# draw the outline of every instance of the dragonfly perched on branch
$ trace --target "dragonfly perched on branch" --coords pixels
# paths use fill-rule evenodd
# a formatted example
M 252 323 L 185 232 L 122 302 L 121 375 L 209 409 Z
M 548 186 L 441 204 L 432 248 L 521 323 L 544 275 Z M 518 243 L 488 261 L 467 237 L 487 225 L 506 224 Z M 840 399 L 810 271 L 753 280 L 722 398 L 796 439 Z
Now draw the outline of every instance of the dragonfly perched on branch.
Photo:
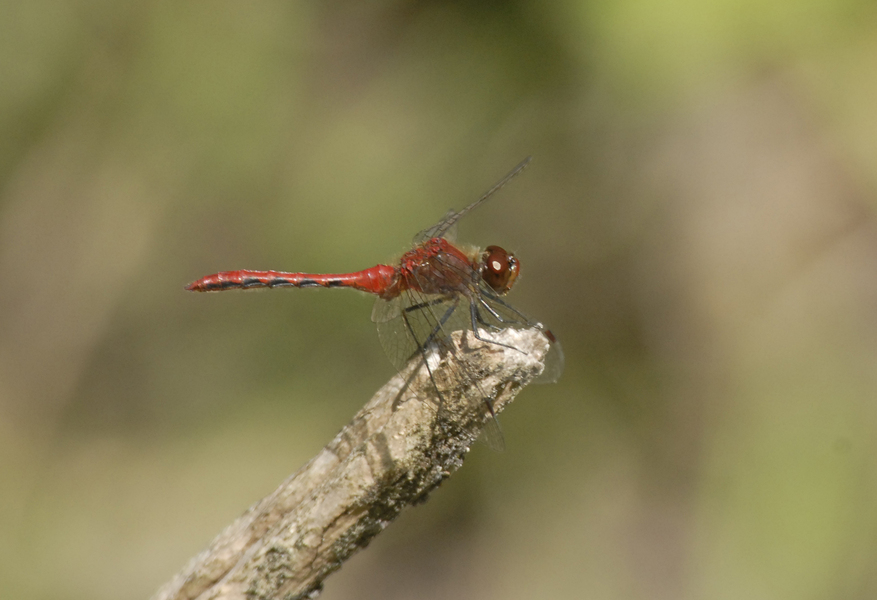
M 455 244 L 456 225 L 461 218 L 483 203 L 525 168 L 530 161 L 528 157 L 473 203 L 458 212 L 451 210 L 441 221 L 415 235 L 413 247 L 393 265 L 379 264 L 361 271 L 337 274 L 324 274 L 242 270 L 221 272 L 204 277 L 188 285 L 187 290 L 205 292 L 241 289 L 295 287 L 352 288 L 378 296 L 371 317 L 376 324 L 380 341 L 392 363 L 400 370 L 414 357 L 423 359 L 440 399 L 444 387 L 434 375 L 437 357 L 449 358 L 445 367 L 454 379 L 478 386 L 478 373 L 448 335 L 453 331 L 470 330 L 476 339 L 488 344 L 505 345 L 492 339 L 490 333 L 510 328 L 538 329 L 552 345 L 540 382 L 555 382 L 563 369 L 563 354 L 559 343 L 549 329 L 520 312 L 504 299 L 515 283 L 521 268 L 520 259 L 498 246 L 492 245 L 482 249 L 465 249 Z M 492 398 L 484 392 L 480 401 L 486 413 L 488 443 L 495 447 L 502 447 L 502 436 L 495 419 Z

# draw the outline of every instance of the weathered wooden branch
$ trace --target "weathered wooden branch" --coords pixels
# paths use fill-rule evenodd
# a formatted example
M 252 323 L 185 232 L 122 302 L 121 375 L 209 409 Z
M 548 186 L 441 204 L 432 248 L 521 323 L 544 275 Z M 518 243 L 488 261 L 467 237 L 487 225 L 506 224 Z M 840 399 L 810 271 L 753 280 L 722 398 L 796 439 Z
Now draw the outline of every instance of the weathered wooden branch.
M 490 417 L 484 409 L 483 394 L 493 397 L 495 412 L 501 412 L 521 388 L 541 373 L 549 342 L 539 330 L 507 330 L 495 335 L 494 339 L 513 348 L 479 342 L 470 334 L 454 333 L 454 342 L 478 377 L 477 383 L 455 375 L 455 367 L 437 355 L 430 358 L 434 376 L 443 390 L 441 402 L 422 361 L 416 361 L 381 388 L 348 425 L 321 452 L 271 494 L 258 502 L 214 539 L 210 546 L 192 559 L 186 567 L 156 593 L 152 600 L 263 599 L 313 598 L 319 594 L 325 578 L 387 526 L 407 506 L 423 501 L 429 493 L 462 464 L 463 458 Z

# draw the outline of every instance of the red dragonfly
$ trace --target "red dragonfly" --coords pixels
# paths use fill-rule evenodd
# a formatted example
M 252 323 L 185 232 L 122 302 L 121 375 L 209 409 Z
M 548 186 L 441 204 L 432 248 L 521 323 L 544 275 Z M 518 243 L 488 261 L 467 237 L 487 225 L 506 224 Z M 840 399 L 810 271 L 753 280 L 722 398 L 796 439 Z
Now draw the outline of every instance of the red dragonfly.
M 259 288 L 298 287 L 353 288 L 378 296 L 371 316 L 377 327 L 380 341 L 392 363 L 400 370 L 415 356 L 421 356 L 432 378 L 432 368 L 427 357 L 432 350 L 454 353 L 455 349 L 448 335 L 453 331 L 471 330 L 476 338 L 487 343 L 500 344 L 482 335 L 483 331 L 497 331 L 508 328 L 534 328 L 540 330 L 552 344 L 540 382 L 554 382 L 559 377 L 563 366 L 563 352 L 551 331 L 514 308 L 502 298 L 513 286 L 520 270 L 519 260 L 501 247 L 491 245 L 482 251 L 476 249 L 465 251 L 453 244 L 457 221 L 485 201 L 525 168 L 530 160 L 529 156 L 476 201 L 458 212 L 452 210 L 438 223 L 415 236 L 413 248 L 404 254 L 396 265 L 380 264 L 361 271 L 341 274 L 319 274 L 242 270 L 221 272 L 204 277 L 188 285 L 186 290 L 204 292 Z M 457 375 L 477 384 L 478 377 L 471 373 L 463 357 L 454 355 L 453 368 Z M 495 447 L 502 447 L 502 436 L 495 419 L 488 419 L 488 442 Z M 495 417 L 491 397 L 482 393 L 485 409 Z M 442 391 L 433 377 L 433 385 L 441 398 Z

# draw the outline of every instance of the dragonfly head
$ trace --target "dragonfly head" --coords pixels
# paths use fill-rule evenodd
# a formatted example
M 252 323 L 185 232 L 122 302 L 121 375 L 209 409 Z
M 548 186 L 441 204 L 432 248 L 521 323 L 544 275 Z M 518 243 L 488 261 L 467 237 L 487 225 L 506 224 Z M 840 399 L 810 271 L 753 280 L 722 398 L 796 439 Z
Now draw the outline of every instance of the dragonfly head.
M 488 246 L 482 257 L 482 270 L 481 275 L 486 284 L 496 292 L 502 295 L 509 291 L 513 285 L 519 273 L 520 263 L 516 257 L 499 246 Z

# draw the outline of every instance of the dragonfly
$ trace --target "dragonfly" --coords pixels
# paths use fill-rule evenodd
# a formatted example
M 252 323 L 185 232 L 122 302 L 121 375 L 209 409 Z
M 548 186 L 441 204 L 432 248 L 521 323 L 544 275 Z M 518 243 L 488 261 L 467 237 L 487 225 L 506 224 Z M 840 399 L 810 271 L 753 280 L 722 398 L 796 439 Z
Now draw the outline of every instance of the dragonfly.
M 456 228 L 460 219 L 482 204 L 522 171 L 531 162 L 529 156 L 474 202 L 459 211 L 450 210 L 441 221 L 417 234 L 410 249 L 393 265 L 379 264 L 357 272 L 330 274 L 247 270 L 225 271 L 206 276 L 189 284 L 187 290 L 199 292 L 212 292 L 236 289 L 275 288 L 351 288 L 377 296 L 372 315 L 381 344 L 392 363 L 400 371 L 414 358 L 421 359 L 428 370 L 431 381 L 441 402 L 444 390 L 437 382 L 429 357 L 434 351 L 450 358 L 450 369 L 456 379 L 478 386 L 479 377 L 451 339 L 450 333 L 457 331 L 471 331 L 475 338 L 487 344 L 505 345 L 484 334 L 511 328 L 539 330 L 550 343 L 543 372 L 536 380 L 541 383 L 557 381 L 563 369 L 563 351 L 554 334 L 541 323 L 533 320 L 507 302 L 504 298 L 516 282 L 521 268 L 520 260 L 502 247 L 491 245 L 482 250 L 455 244 Z M 481 390 L 479 402 L 486 413 L 485 437 L 490 446 L 500 450 L 504 444 L 490 396 Z

